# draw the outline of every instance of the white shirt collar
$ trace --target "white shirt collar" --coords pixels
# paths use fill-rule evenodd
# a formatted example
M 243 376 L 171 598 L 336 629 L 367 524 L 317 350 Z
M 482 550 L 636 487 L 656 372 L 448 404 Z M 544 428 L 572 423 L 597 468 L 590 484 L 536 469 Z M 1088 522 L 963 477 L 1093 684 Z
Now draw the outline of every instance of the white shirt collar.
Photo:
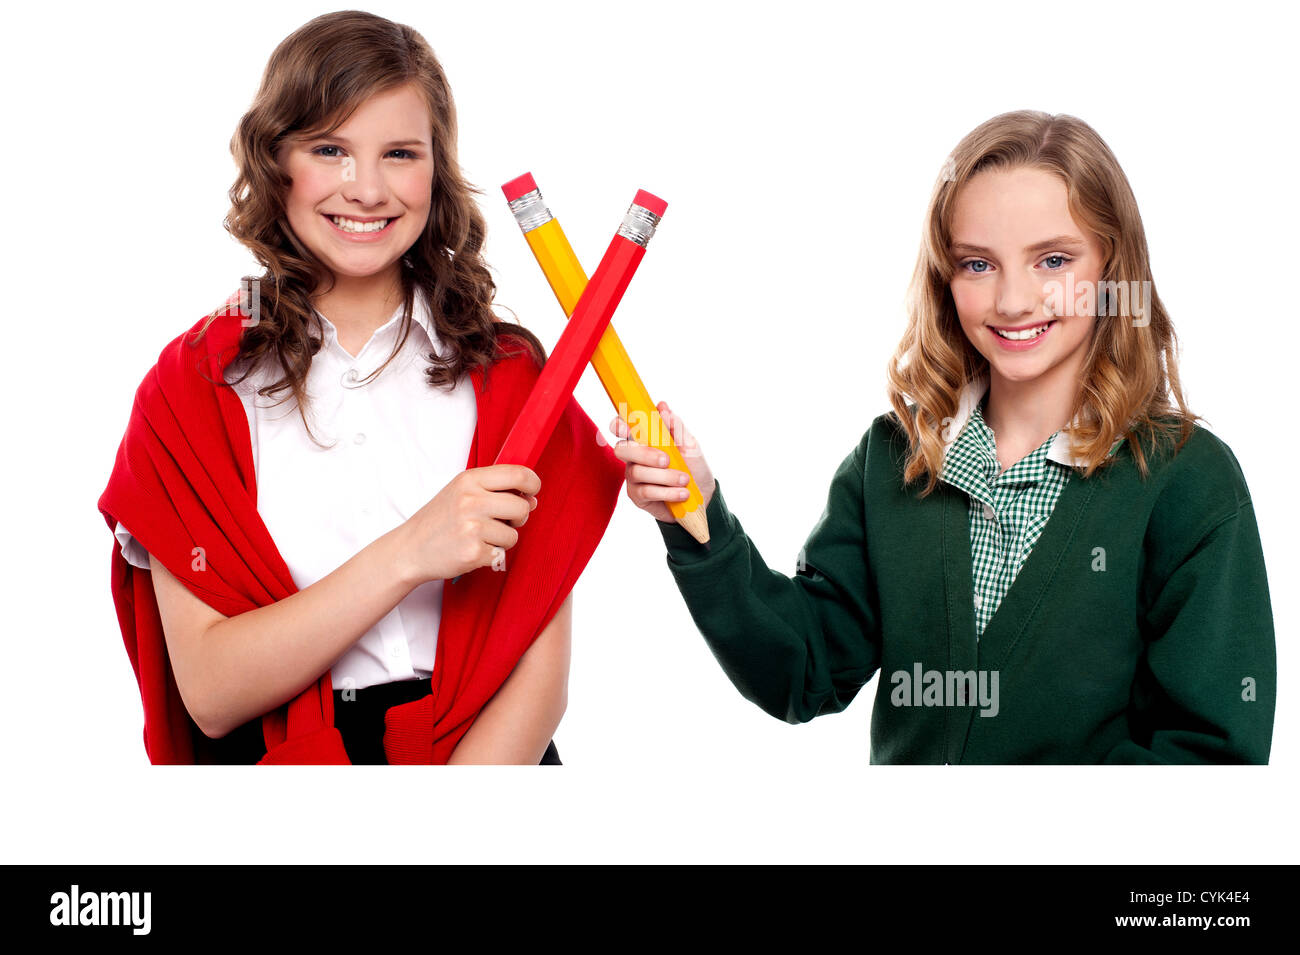
M 418 287 L 415 292 L 412 308 L 412 323 L 423 329 L 431 344 L 437 349 L 439 341 L 437 330 L 424 293 Z M 321 320 L 327 340 L 331 338 L 337 341 L 337 330 L 334 324 L 318 310 L 312 309 Z M 376 332 L 399 325 L 404 305 L 399 304 L 391 316 Z
M 946 433 L 952 437 L 944 443 L 944 452 L 945 462 L 949 450 L 955 442 L 989 387 L 989 379 L 986 373 L 966 383 L 960 395 L 958 409 Z M 1078 421 L 1077 415 L 1066 427 L 1057 432 L 1046 454 L 1047 458 L 1069 467 L 1084 467 L 1087 459 L 1074 453 L 1069 431 Z M 1112 445 L 1111 454 L 1116 449 Z

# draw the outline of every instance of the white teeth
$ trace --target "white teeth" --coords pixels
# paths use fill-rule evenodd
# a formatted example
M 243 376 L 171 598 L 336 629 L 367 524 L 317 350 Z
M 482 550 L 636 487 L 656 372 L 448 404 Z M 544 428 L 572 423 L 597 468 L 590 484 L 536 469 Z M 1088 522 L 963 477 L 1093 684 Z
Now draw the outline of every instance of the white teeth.
M 330 217 L 334 224 L 344 231 L 356 233 L 367 233 L 379 231 L 385 227 L 390 220 L 386 219 L 377 220 L 372 222 L 361 222 L 336 216 Z
M 1045 332 L 1050 323 L 1038 327 L 1016 331 L 1011 331 L 1005 332 L 994 327 L 994 332 L 1005 339 L 1016 341 L 1027 340 L 1035 338 Z

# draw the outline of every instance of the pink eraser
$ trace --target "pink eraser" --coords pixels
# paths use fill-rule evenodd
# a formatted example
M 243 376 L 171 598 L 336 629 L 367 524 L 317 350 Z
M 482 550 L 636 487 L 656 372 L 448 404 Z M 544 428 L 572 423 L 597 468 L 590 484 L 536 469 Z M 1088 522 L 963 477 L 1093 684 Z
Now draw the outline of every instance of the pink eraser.
M 657 216 L 662 216 L 666 210 L 667 202 L 644 190 L 638 190 L 633 200 L 633 204 L 641 206 Z
M 536 184 L 531 174 L 527 172 L 522 175 L 504 184 L 502 189 L 508 202 L 512 202 L 531 191 L 537 190 Z

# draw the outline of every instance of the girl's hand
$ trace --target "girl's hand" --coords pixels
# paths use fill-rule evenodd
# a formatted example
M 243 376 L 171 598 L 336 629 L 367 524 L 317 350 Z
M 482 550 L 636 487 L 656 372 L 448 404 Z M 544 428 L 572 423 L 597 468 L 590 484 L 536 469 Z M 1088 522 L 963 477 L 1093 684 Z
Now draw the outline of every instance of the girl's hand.
M 689 495 L 686 485 L 690 474 L 667 467 L 669 458 L 666 452 L 639 442 L 649 436 L 632 432 L 625 420 L 619 415 L 610 424 L 611 431 L 622 440 L 614 448 L 615 455 L 624 462 L 627 494 L 633 503 L 665 524 L 675 520 L 665 501 L 685 501 Z M 686 429 L 683 421 L 672 412 L 667 403 L 661 402 L 656 406 L 660 416 L 672 435 L 703 496 L 704 506 L 709 505 L 715 486 L 714 477 L 694 438 Z
M 541 480 L 535 472 L 525 466 L 504 464 L 466 470 L 456 476 L 432 499 L 397 529 L 402 539 L 401 551 L 405 558 L 403 573 L 418 584 L 431 580 L 449 579 L 504 559 L 504 550 L 513 547 L 519 539 L 517 528 L 523 527 L 536 504 Z

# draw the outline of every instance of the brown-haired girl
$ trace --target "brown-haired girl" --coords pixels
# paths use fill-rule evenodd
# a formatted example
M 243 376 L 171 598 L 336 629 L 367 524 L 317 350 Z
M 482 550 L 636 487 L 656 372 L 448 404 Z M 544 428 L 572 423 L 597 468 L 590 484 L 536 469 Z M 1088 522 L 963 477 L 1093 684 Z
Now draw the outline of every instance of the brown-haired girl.
M 1265 568 L 1249 490 L 1234 455 L 1187 410 L 1179 384 L 1174 328 L 1154 289 L 1142 222 L 1130 186 L 1112 152 L 1090 126 L 1071 116 L 1022 111 L 996 116 L 966 135 L 949 158 L 934 188 L 910 295 L 908 327 L 887 372 L 892 413 L 879 416 L 833 477 L 826 510 L 805 544 L 793 579 L 768 568 L 726 503 L 701 454 L 691 464 L 706 501 L 713 549 L 705 551 L 672 523 L 665 502 L 684 499 L 683 474 L 666 468 L 663 453 L 635 442 L 622 418 L 612 422 L 631 500 L 658 519 L 674 578 L 708 644 L 742 694 L 773 715 L 794 723 L 842 710 L 879 670 L 871 732 L 872 762 L 989 763 L 1267 762 L 1275 702 L 1275 646 Z M 692 439 L 665 403 L 660 409 L 689 447 Z
M 457 160 L 455 109 L 445 75 L 427 42 L 411 28 L 368 13 L 347 10 L 313 19 L 279 44 L 230 145 L 239 169 L 226 226 L 266 270 L 250 280 L 238 306 L 217 310 L 168 347 L 144 383 L 101 509 L 122 547 L 114 556 L 114 593 L 145 706 L 145 743 L 153 762 L 559 762 L 552 736 L 565 709 L 574 582 L 604 531 L 623 471 L 574 401 L 536 468 L 490 464 L 546 356 L 537 338 L 520 326 L 497 321 L 491 309 L 495 287 L 481 254 L 486 226 Z

